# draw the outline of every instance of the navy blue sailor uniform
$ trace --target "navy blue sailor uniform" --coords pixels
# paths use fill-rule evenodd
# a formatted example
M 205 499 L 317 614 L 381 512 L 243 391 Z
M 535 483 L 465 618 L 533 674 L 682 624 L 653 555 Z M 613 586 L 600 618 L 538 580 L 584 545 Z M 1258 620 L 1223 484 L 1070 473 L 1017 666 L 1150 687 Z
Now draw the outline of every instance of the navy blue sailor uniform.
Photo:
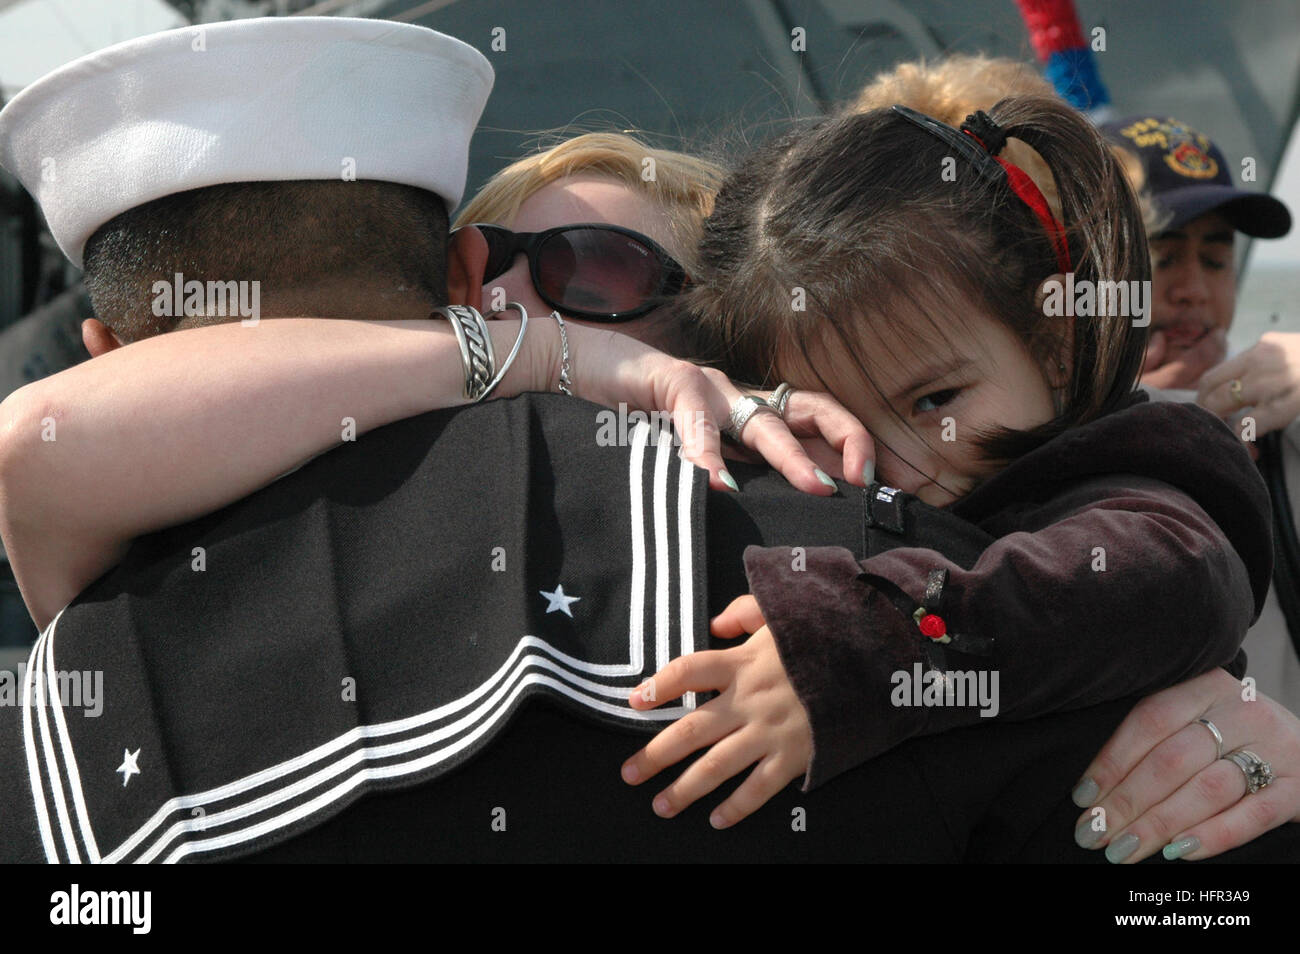
M 627 692 L 673 657 L 708 646 L 707 618 L 747 588 L 741 555 L 749 545 L 839 547 L 861 558 L 899 545 L 897 527 L 881 523 L 866 492 L 819 499 L 793 491 L 777 476 L 737 464 L 744 494 L 707 492 L 704 473 L 681 462 L 669 433 L 637 425 L 612 447 L 597 439 L 599 408 L 554 394 L 527 396 L 400 421 L 326 454 L 257 493 L 201 520 L 139 539 L 123 562 L 65 609 L 34 646 L 25 692 L 60 671 L 104 670 L 103 712 L 90 719 L 49 692 L 47 704 L 0 708 L 0 857 L 26 861 L 397 860 L 1102 860 L 1069 844 L 1074 777 L 1134 702 L 1131 698 L 1013 725 L 974 726 L 904 743 L 810 793 L 792 787 L 722 839 L 706 827 L 708 798 L 670 823 L 650 815 L 651 789 L 623 785 L 617 767 L 650 734 L 705 701 L 692 696 L 640 713 L 626 706 Z M 953 558 L 971 565 L 987 541 L 970 534 L 947 547 Z M 902 495 L 901 507 L 928 521 L 956 520 Z M 1234 852 L 1276 850 L 1280 835 Z

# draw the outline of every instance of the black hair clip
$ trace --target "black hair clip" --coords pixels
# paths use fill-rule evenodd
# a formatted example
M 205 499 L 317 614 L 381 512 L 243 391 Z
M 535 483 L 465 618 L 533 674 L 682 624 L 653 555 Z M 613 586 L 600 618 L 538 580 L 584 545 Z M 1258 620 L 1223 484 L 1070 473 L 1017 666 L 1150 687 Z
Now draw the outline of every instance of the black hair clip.
M 975 137 L 991 156 L 996 156 L 1001 152 L 1007 141 L 1007 135 L 997 123 L 985 112 L 980 110 L 966 117 L 961 127 L 961 131 Z
M 1070 273 L 1072 258 L 1063 228 L 1056 219 L 1033 179 L 1017 166 L 995 156 L 1005 145 L 1008 135 L 985 112 L 979 111 L 967 116 L 960 131 L 905 106 L 893 105 L 892 111 L 941 140 L 970 161 L 979 176 L 986 181 L 994 183 L 1004 182 L 1033 214 L 1043 228 L 1051 244 L 1059 270 L 1063 273 Z
M 931 117 L 905 106 L 896 104 L 891 107 L 892 111 L 917 126 L 935 136 L 950 146 L 973 165 L 982 178 L 992 182 L 1004 181 L 1005 172 L 990 152 L 983 147 L 983 143 L 969 135 Z M 1005 134 L 1001 140 L 1005 142 Z

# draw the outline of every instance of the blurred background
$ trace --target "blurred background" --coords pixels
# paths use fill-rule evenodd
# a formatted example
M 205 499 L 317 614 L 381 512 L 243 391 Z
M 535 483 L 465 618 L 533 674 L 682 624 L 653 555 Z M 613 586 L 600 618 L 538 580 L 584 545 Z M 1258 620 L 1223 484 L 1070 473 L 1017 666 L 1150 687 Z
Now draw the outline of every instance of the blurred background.
M 788 118 L 815 115 L 845 101 L 876 74 L 902 61 L 954 52 L 979 52 L 1039 62 L 1021 9 L 1011 0 L 351 0 L 0 0 L 0 93 L 6 101 L 42 74 L 87 52 L 150 32 L 196 23 L 265 15 L 367 16 L 417 23 L 452 34 L 482 50 L 497 71 L 495 89 L 473 143 L 467 196 L 504 164 L 532 150 L 548 133 L 608 128 L 639 130 L 659 145 L 705 152 L 724 161 L 774 133 Z M 1300 147 L 1294 130 L 1300 105 L 1300 0 L 1074 0 L 1084 37 L 1101 27 L 1106 48 L 1091 54 L 1110 96 L 1112 117 L 1142 112 L 1176 117 L 1214 138 L 1235 169 L 1245 156 L 1256 160 L 1256 188 L 1272 190 L 1295 210 L 1300 209 Z M 79 322 L 91 313 L 76 270 L 65 263 L 42 226 L 37 209 L 16 182 L 0 171 L 0 395 L 88 357 L 80 345 Z M 1246 347 L 1269 328 L 1300 330 L 1300 228 L 1283 241 L 1241 243 L 1243 273 L 1232 345 Z M 0 563 L 0 646 L 28 643 L 34 633 L 5 564 Z M 807 49 L 792 51 L 791 33 L 802 27 Z

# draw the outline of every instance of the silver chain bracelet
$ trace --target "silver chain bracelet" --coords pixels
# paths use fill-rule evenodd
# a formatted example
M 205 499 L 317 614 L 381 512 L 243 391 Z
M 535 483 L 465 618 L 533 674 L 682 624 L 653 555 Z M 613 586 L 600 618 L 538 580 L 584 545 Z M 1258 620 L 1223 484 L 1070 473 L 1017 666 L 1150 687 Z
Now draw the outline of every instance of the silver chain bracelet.
M 558 387 L 559 391 L 571 397 L 573 396 L 572 385 L 570 374 L 570 354 L 564 321 L 557 311 L 552 311 L 552 317 L 556 320 L 560 333 L 562 350 L 560 376 Z

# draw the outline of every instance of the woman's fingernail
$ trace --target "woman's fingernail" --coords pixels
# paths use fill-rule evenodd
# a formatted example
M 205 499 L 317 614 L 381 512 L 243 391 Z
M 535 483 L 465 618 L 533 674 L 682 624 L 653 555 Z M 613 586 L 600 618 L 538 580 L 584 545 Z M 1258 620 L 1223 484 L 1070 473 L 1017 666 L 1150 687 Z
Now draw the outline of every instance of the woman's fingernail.
M 664 797 L 660 796 L 655 799 L 653 803 L 653 809 L 656 814 L 661 817 L 668 817 L 670 810 L 668 800 Z
M 627 764 L 622 769 L 622 777 L 624 781 L 630 784 L 634 783 L 639 779 L 639 774 L 635 766 L 631 764 Z
M 720 478 L 732 491 L 739 492 L 740 488 L 732 476 L 727 470 L 723 470 L 718 473 Z
M 1110 863 L 1117 864 L 1122 862 L 1135 852 L 1139 845 L 1140 839 L 1132 833 L 1126 833 L 1110 844 L 1105 851 L 1105 856 Z
M 832 478 L 820 469 L 818 468 L 814 468 L 814 473 L 819 480 L 833 490 L 838 490 L 837 486 Z
M 710 825 L 715 829 L 721 829 L 727 827 L 726 820 L 720 812 L 715 811 L 710 817 Z
M 868 486 L 875 481 L 875 461 L 868 460 L 863 466 L 862 475 L 864 484 Z
M 1092 827 L 1094 819 L 1090 818 L 1077 827 L 1074 835 L 1076 843 L 1082 848 L 1089 849 L 1095 848 L 1105 834 L 1105 830 Z
M 1093 779 L 1085 778 L 1077 784 L 1072 793 L 1072 799 L 1079 808 L 1086 808 L 1091 806 L 1099 793 L 1099 787 Z
M 1201 845 L 1197 837 L 1188 837 L 1172 843 L 1163 848 L 1162 853 L 1166 860 L 1178 860 L 1200 849 Z

